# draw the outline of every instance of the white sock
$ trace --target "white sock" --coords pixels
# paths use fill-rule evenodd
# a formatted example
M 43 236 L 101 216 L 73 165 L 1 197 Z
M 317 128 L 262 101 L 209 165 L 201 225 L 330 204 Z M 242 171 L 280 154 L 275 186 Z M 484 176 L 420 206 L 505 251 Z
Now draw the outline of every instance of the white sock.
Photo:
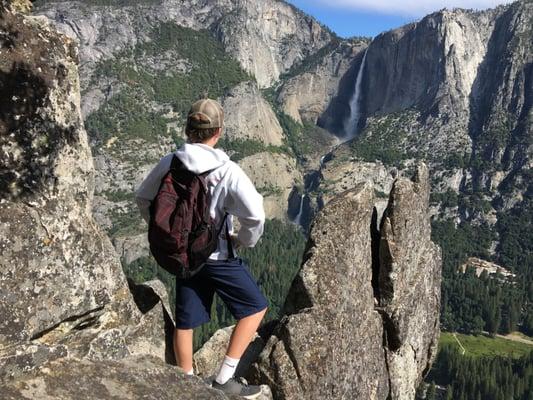
M 216 382 L 222 385 L 226 383 L 229 379 L 233 377 L 234 374 L 240 359 L 236 359 L 229 357 L 226 355 L 222 363 L 216 378 Z
M 189 370 L 191 371 L 186 371 L 186 375 L 192 376 L 193 374 L 194 376 L 194 369 Z

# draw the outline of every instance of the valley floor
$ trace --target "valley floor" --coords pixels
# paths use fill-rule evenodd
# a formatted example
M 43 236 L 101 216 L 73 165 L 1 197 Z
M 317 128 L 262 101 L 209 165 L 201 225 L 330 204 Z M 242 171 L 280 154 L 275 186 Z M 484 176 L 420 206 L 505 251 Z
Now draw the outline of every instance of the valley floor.
M 514 332 L 507 335 L 497 335 L 493 338 L 486 333 L 479 335 L 467 335 L 455 332 L 441 332 L 441 337 L 439 341 L 439 348 L 447 344 L 458 347 L 460 351 L 464 348 L 464 354 L 468 356 L 479 357 L 507 356 L 516 357 L 520 357 L 533 351 L 533 338 L 527 336 L 520 333 Z

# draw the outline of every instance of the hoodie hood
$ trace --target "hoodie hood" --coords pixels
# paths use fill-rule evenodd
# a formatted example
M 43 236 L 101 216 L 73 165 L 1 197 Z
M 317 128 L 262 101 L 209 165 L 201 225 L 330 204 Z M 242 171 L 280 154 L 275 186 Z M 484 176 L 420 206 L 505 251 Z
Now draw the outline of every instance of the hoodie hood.
M 179 158 L 187 169 L 197 174 L 203 173 L 207 171 L 215 169 L 221 166 L 229 160 L 228 156 L 224 151 L 210 147 L 210 146 L 198 143 L 191 144 L 186 142 L 182 147 L 175 151 L 175 155 Z

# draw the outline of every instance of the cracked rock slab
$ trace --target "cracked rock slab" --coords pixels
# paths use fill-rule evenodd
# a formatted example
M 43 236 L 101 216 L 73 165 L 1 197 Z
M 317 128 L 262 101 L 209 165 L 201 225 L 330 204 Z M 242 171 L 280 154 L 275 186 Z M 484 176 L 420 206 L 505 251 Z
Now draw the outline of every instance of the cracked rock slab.
M 0 36 L 5 45 L 0 62 L 0 84 L 4 100 L 0 105 L 1 164 L 5 166 L 0 174 L 0 315 L 9 317 L 0 319 L 0 349 L 44 336 L 53 331 L 64 334 L 86 322 L 84 316 L 103 308 L 109 313 L 112 309 L 123 321 L 137 321 L 140 315 L 132 299 L 120 264 L 109 240 L 91 217 L 94 167 L 81 117 L 77 49 L 73 41 L 55 31 L 43 18 L 23 16 L 0 10 Z M 97 315 L 90 324 L 103 323 Z

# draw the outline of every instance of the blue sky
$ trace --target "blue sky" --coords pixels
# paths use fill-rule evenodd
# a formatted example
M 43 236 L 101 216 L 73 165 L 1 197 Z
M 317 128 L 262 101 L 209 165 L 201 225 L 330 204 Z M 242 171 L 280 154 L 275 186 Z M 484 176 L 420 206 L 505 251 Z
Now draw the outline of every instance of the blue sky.
M 342 37 L 359 36 L 375 36 L 380 33 L 417 20 L 430 13 L 445 8 L 452 8 L 457 7 L 479 9 L 491 8 L 499 4 L 511 2 L 507 0 L 374 0 L 286 0 L 311 15 Z

